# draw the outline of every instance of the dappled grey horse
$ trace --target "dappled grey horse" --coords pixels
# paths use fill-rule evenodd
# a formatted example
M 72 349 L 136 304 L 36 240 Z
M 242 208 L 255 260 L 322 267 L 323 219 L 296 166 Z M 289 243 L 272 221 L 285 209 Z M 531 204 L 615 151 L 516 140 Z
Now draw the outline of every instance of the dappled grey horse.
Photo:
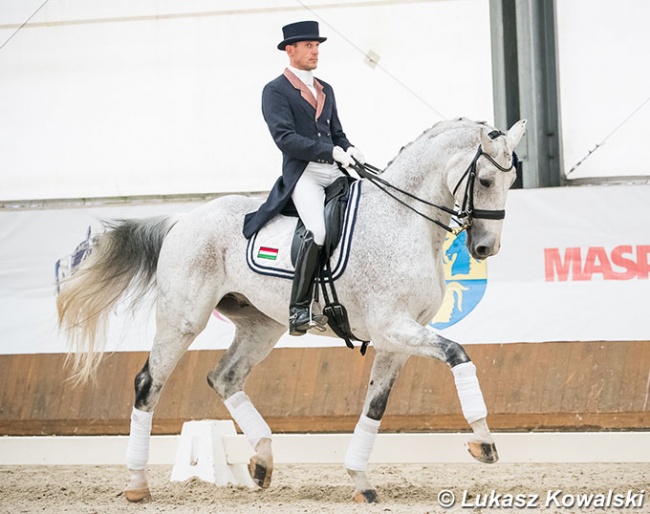
M 467 232 L 467 247 L 473 258 L 484 259 L 498 252 L 507 192 L 515 179 L 514 150 L 525 132 L 525 120 L 519 121 L 505 135 L 483 123 L 462 119 L 440 122 L 402 149 L 379 178 L 364 180 L 347 270 L 336 282 L 340 302 L 347 307 L 352 331 L 359 339 L 371 341 L 376 352 L 364 406 L 345 457 L 345 465 L 355 484 L 354 500 L 373 503 L 378 496 L 366 477 L 367 465 L 393 383 L 410 355 L 431 357 L 447 363 L 451 369 L 464 415 L 472 430 L 467 450 L 480 462 L 497 462 L 496 448 L 486 421 L 487 412 L 474 366 L 463 347 L 426 327 L 442 304 L 445 287 L 442 252 L 446 230 L 454 216 Z M 100 360 L 109 312 L 120 298 L 142 299 L 151 290 L 155 291 L 157 329 L 149 358 L 135 380 L 135 397 L 127 454 L 130 480 L 125 493 L 130 502 L 149 497 L 146 470 L 153 413 L 163 388 L 184 352 L 206 325 L 215 308 L 236 326 L 234 341 L 207 378 L 254 449 L 249 469 L 257 486 L 269 487 L 273 468 L 270 428 L 243 391 L 250 370 L 265 359 L 287 328 L 291 281 L 253 273 L 246 264 L 247 240 L 240 234 L 244 215 L 257 209 L 262 200 L 239 196 L 226 196 L 212 201 L 186 214 L 113 222 L 94 242 L 91 254 L 63 284 L 58 300 L 60 326 L 67 331 L 74 354 L 78 380 L 91 378 Z

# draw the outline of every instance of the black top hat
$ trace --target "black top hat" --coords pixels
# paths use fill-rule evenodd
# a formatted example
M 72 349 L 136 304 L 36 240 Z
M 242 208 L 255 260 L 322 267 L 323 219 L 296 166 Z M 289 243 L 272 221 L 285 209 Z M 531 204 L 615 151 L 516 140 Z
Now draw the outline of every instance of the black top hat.
M 302 41 L 313 41 L 324 42 L 328 38 L 319 36 L 319 29 L 318 22 L 312 21 L 302 21 L 283 26 L 283 32 L 284 40 L 278 44 L 277 48 L 280 50 L 284 50 L 287 45 Z

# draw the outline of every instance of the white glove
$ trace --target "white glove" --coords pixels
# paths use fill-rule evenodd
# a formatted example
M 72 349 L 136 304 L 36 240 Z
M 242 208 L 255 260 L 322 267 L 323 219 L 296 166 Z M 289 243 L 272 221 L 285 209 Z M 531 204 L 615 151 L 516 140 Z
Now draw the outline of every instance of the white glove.
M 361 151 L 356 148 L 357 147 L 350 146 L 347 150 L 347 154 L 352 158 L 357 160 L 361 165 L 365 164 L 365 158 L 361 152 Z
M 333 160 L 340 164 L 342 167 L 347 168 L 353 166 L 353 161 L 349 154 L 345 152 L 342 148 L 338 146 L 334 146 L 333 150 L 332 155 Z

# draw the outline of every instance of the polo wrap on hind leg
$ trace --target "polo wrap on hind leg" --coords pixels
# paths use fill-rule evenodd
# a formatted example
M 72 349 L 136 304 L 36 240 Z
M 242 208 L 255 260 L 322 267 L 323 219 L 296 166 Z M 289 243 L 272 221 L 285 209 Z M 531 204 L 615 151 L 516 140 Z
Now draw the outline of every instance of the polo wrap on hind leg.
M 271 439 L 272 435 L 270 428 L 243 391 L 239 391 L 225 400 L 224 403 L 235 422 L 237 423 L 248 440 L 255 450 L 261 438 L 266 438 Z
M 464 416 L 469 424 L 487 417 L 487 410 L 477 377 L 475 365 L 471 362 L 464 362 L 452 368 L 458 395 Z
M 149 459 L 149 452 L 150 438 L 152 427 L 152 421 L 153 413 L 140 410 L 134 407 L 132 410 L 130 428 L 130 433 L 128 441 L 126 457 L 126 462 L 128 469 L 135 470 L 141 470 L 145 468 Z
M 367 468 L 369 460 L 380 426 L 381 421 L 372 419 L 363 414 L 360 418 L 356 426 L 345 457 L 345 466 L 348 470 L 364 472 Z

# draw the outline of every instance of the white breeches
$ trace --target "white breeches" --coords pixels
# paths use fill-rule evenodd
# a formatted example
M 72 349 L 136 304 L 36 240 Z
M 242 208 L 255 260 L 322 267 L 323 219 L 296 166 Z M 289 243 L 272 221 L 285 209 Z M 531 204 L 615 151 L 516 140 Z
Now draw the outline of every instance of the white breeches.
M 326 232 L 324 216 L 324 206 L 325 196 L 324 189 L 330 185 L 338 178 L 344 176 L 335 164 L 325 164 L 310 162 L 297 183 L 292 195 L 292 200 L 307 230 L 311 231 L 314 236 L 314 242 L 319 246 L 324 244 Z

